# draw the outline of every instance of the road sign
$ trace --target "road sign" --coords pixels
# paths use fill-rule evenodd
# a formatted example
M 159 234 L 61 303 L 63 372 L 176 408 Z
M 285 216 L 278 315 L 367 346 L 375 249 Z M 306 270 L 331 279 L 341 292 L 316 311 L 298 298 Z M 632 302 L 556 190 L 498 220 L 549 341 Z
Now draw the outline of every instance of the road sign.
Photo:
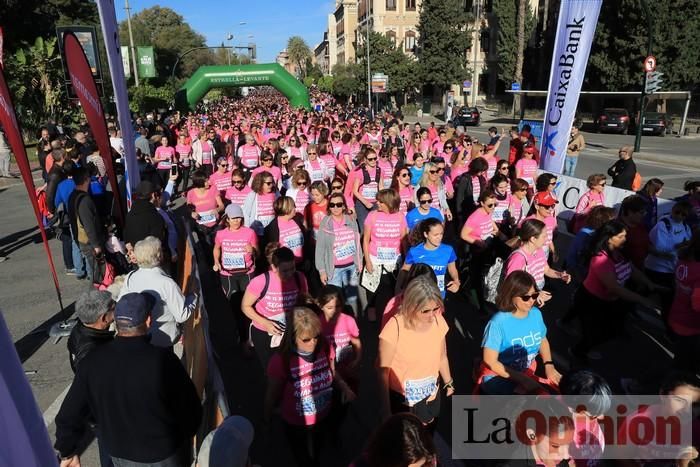
M 644 62 L 644 66 L 645 70 L 647 73 L 654 72 L 656 69 L 656 59 L 654 56 L 650 55 L 645 58 Z
M 519 83 L 512 83 L 511 88 L 511 90 L 516 91 L 520 91 L 521 89 L 521 84 Z
M 468 90 L 472 88 L 472 82 L 467 80 L 466 80 L 464 81 L 463 82 L 463 90 Z
M 373 73 L 371 83 L 373 93 L 386 93 L 388 85 L 388 76 L 384 74 L 380 73 Z
M 663 73 L 653 71 L 655 72 L 650 72 L 646 73 L 645 94 L 651 94 L 659 91 L 663 82 L 662 79 Z

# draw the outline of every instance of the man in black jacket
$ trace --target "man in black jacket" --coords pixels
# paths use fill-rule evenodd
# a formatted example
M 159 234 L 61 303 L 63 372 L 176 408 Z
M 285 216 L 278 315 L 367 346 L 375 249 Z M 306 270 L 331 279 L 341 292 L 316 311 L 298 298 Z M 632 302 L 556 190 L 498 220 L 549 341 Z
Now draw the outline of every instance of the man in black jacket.
M 161 245 L 168 246 L 166 223 L 156 209 L 156 204 L 159 199 L 160 188 L 150 181 L 144 180 L 139 183 L 133 194 L 133 203 L 131 209 L 126 216 L 123 234 L 123 239 L 126 245 L 128 252 L 131 253 L 137 242 L 142 240 L 149 236 L 153 236 L 157 238 L 161 241 Z
M 194 386 L 181 363 L 171 350 L 152 346 L 149 342 L 147 321 L 155 300 L 145 293 L 131 293 L 122 297 L 117 304 L 114 317 L 118 334 L 114 341 L 93 350 L 81 363 L 75 378 L 56 418 L 56 447 L 61 457 L 61 467 L 79 465 L 78 443 L 88 427 L 88 420 L 92 417 L 99 427 L 100 440 L 117 465 L 159 464 L 180 467 L 191 466 L 191 438 L 196 432 L 202 416 L 201 403 Z
M 97 290 L 89 290 L 78 297 L 75 305 L 78 321 L 71 331 L 67 345 L 69 352 L 70 362 L 73 373 L 77 372 L 80 362 L 94 349 L 113 340 L 114 334 L 109 328 L 114 316 L 115 303 L 110 292 Z
M 68 202 L 68 213 L 71 224 L 71 229 L 86 263 L 87 277 L 91 285 L 94 281 L 97 261 L 103 259 L 103 247 L 106 241 L 105 227 L 94 202 L 88 192 L 90 181 L 87 169 L 83 167 L 75 167 L 73 174 L 73 178 L 75 185 L 75 190 L 71 195 Z
M 632 190 L 634 179 L 637 172 L 636 165 L 632 158 L 633 150 L 631 146 L 625 146 L 619 149 L 619 159 L 609 168 L 608 173 L 612 178 L 612 183 L 610 184 L 614 187 L 628 190 Z
M 55 215 L 57 206 L 55 204 L 55 200 L 57 188 L 60 182 L 66 178 L 66 175 L 63 170 L 63 165 L 65 158 L 65 151 L 62 149 L 55 149 L 51 151 L 51 155 L 54 161 L 53 165 L 47 176 L 46 197 L 47 207 L 51 215 L 51 216 Z

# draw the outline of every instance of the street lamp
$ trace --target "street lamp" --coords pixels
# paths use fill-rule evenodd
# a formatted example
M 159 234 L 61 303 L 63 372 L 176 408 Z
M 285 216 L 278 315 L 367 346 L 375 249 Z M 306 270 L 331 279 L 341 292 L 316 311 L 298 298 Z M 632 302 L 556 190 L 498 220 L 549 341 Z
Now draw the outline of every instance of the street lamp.
M 234 39 L 234 35 L 232 33 L 228 33 L 226 37 L 226 41 L 230 42 Z M 230 51 L 227 51 L 227 54 L 228 64 L 230 67 L 231 63 Z M 242 21 L 238 22 L 239 26 L 243 26 L 247 25 L 247 21 Z
M 174 80 L 174 75 L 178 64 L 181 59 L 190 53 L 197 50 L 212 49 L 231 49 L 234 47 L 228 46 L 202 46 L 200 47 L 196 47 L 189 49 L 183 53 L 178 56 L 174 65 L 172 69 L 171 76 L 171 80 Z

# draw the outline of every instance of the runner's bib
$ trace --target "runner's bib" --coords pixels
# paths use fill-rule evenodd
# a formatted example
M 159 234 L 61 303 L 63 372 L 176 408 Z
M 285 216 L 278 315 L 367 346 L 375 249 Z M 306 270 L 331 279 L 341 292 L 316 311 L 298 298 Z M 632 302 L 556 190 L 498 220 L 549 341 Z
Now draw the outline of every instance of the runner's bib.
M 406 401 L 410 407 L 431 396 L 435 392 L 437 385 L 437 378 L 434 376 L 430 376 L 425 378 L 417 380 L 406 380 L 404 383 L 404 390 Z
M 371 184 L 373 185 L 364 185 L 361 192 L 363 197 L 371 201 L 375 200 L 378 190 L 376 184 Z
M 398 259 L 398 253 L 395 248 L 391 247 L 377 247 L 377 259 L 382 262 L 390 263 L 395 263 Z
M 202 164 L 211 164 L 212 158 L 212 153 L 209 151 L 203 151 L 202 154 Z
M 338 261 L 341 261 L 353 259 L 356 253 L 356 247 L 354 242 L 349 242 L 339 246 L 336 250 L 336 257 Z
M 240 253 L 228 252 L 224 251 L 223 253 L 222 264 L 223 268 L 227 270 L 243 269 L 246 267 L 245 262 L 245 253 Z
M 199 213 L 199 218 L 197 221 L 198 224 L 202 225 L 214 222 L 216 221 L 216 216 L 214 212 L 212 211 L 206 211 L 208 212 Z

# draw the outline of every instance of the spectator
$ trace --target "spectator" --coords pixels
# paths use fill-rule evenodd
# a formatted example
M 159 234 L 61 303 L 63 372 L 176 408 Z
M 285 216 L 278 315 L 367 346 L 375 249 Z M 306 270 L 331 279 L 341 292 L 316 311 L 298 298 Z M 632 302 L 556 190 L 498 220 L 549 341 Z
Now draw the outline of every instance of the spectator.
M 56 447 L 61 457 L 61 467 L 70 467 L 80 465 L 78 446 L 90 418 L 94 419 L 99 427 L 99 438 L 116 466 L 164 465 L 178 467 L 190 466 L 191 460 L 191 440 L 198 428 L 202 415 L 201 403 L 194 386 L 181 363 L 173 353 L 149 344 L 147 320 L 154 305 L 153 299 L 146 294 L 131 293 L 123 296 L 117 304 L 114 317 L 118 335 L 114 340 L 92 351 L 82 362 L 56 418 Z
M 10 164 L 11 152 L 6 140 L 6 136 L 2 128 L 0 128 L 0 177 L 10 177 Z M 42 171 L 45 172 L 44 168 L 42 166 Z M 44 146 L 41 151 L 43 153 Z
M 645 184 L 637 193 L 646 203 L 646 215 L 644 216 L 643 223 L 647 231 L 649 231 L 655 226 L 658 221 L 658 198 L 661 194 L 664 183 L 663 181 L 657 178 L 650 178 Z
M 575 210 L 573 219 L 571 221 L 571 231 L 575 234 L 586 224 L 586 218 L 594 206 L 603 206 L 605 203 L 605 196 L 606 176 L 603 174 L 592 174 L 587 179 L 587 187 L 590 189 L 580 197 Z
M 150 236 L 152 236 L 160 240 L 162 245 L 167 245 L 167 232 L 165 223 L 154 204 L 155 199 L 160 199 L 160 188 L 149 181 L 145 180 L 140 182 L 133 194 L 133 201 L 132 206 L 126 216 L 123 237 L 128 252 L 133 255 L 133 250 L 136 243 Z
M 78 321 L 71 331 L 67 345 L 69 353 L 71 368 L 75 374 L 83 358 L 95 349 L 113 340 L 114 332 L 109 330 L 110 326 L 114 319 L 115 302 L 108 291 L 90 290 L 78 296 L 75 305 Z
M 618 188 L 629 190 L 632 190 L 634 179 L 637 172 L 636 165 L 632 158 L 633 154 L 633 150 L 631 146 L 622 146 L 618 152 L 619 158 L 608 170 L 608 175 L 612 177 L 612 186 Z
M 46 195 L 46 200 L 48 209 L 51 216 L 55 215 L 56 211 L 55 197 L 59 183 L 64 180 L 66 176 L 62 166 L 65 160 L 65 151 L 62 149 L 52 150 L 51 152 L 54 162 L 47 176 Z
M 585 140 L 583 136 L 580 132 L 580 128 L 582 124 L 579 120 L 575 120 L 571 130 L 567 150 L 564 170 L 562 174 L 567 176 L 574 177 L 579 155 L 584 148 L 585 150 Z
M 152 322 L 149 331 L 151 338 L 151 344 L 159 347 L 170 348 L 177 343 L 180 337 L 180 325 L 189 319 L 198 304 L 198 295 L 194 293 L 184 297 L 177 283 L 161 269 L 162 247 L 160 240 L 154 237 L 150 236 L 136 243 L 133 254 L 139 269 L 131 272 L 127 275 L 120 296 L 137 292 L 145 292 L 153 296 L 155 303 L 151 313 Z
M 197 461 L 198 467 L 217 467 L 221 466 L 232 467 L 250 467 L 249 450 L 254 438 L 254 427 L 248 419 L 238 415 L 228 417 L 215 429 L 208 434 L 204 439 L 198 453 Z
M 145 128 L 141 128 L 138 132 L 139 136 L 136 139 L 134 143 L 136 148 L 141 151 L 142 155 L 150 159 L 152 152 L 151 146 L 148 137 L 148 130 Z

